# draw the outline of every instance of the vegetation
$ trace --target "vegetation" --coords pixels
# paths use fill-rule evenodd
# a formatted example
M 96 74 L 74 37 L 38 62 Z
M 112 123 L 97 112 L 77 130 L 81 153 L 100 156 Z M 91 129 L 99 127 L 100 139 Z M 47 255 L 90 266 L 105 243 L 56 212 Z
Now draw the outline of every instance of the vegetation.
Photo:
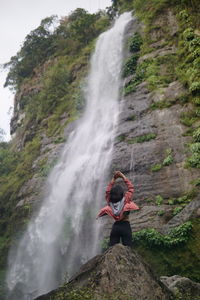
M 168 166 L 173 163 L 172 149 L 168 148 L 170 149 L 166 149 L 166 151 L 165 151 L 167 155 L 163 161 L 163 166 Z
M 137 32 L 133 35 L 133 37 L 129 39 L 129 51 L 132 53 L 139 52 L 141 48 L 142 43 L 143 43 L 141 35 Z
M 139 57 L 138 54 L 135 54 L 131 56 L 126 62 L 123 68 L 122 74 L 124 78 L 125 77 L 126 77 L 130 75 L 134 74 L 135 71 L 137 66 L 137 61 Z
M 162 196 L 161 195 L 157 195 L 155 198 L 155 204 L 159 206 L 162 205 L 164 200 Z
M 150 265 L 158 276 L 171 276 L 175 274 L 186 277 L 196 281 L 200 281 L 200 265 L 198 257 L 199 257 L 199 234 L 200 223 L 198 219 L 194 219 L 176 228 L 167 235 L 165 236 L 161 235 L 155 231 L 151 229 L 147 229 L 147 231 L 141 232 L 138 233 L 138 236 L 135 241 L 135 247 L 140 254 Z M 135 234 L 137 237 L 137 232 Z
M 159 171 L 162 167 L 162 165 L 160 164 L 155 164 L 157 165 L 153 165 L 151 168 L 151 171 L 154 172 L 155 172 Z
M 189 240 L 191 231 L 192 229 L 192 223 L 190 222 L 186 222 L 186 223 L 177 227 L 172 229 L 168 235 L 163 235 L 158 232 L 154 229 L 144 229 L 136 233 L 134 233 L 133 238 L 135 243 L 137 243 L 141 242 L 149 247 L 164 247 L 169 248 L 185 243 Z
M 148 134 L 142 135 L 134 138 L 132 139 L 127 140 L 127 141 L 129 144 L 138 143 L 148 142 L 149 141 L 156 138 L 157 135 L 154 133 L 150 133 Z
M 152 172 L 156 172 L 160 170 L 162 167 L 167 166 L 168 166 L 173 163 L 174 159 L 173 160 L 172 149 L 170 148 L 168 149 L 166 149 L 165 152 L 167 156 L 164 158 L 163 162 L 152 166 L 150 169 Z
M 163 216 L 165 213 L 165 211 L 163 210 L 159 210 L 157 214 L 159 216 Z

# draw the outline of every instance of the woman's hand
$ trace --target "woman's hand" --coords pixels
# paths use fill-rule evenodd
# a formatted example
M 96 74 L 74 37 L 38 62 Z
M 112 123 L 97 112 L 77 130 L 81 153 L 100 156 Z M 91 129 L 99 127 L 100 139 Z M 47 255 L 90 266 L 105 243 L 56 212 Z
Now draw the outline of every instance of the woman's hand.
M 120 177 L 121 178 L 124 180 L 126 178 L 124 174 L 119 171 L 115 171 L 114 176 L 113 178 L 116 179 Z

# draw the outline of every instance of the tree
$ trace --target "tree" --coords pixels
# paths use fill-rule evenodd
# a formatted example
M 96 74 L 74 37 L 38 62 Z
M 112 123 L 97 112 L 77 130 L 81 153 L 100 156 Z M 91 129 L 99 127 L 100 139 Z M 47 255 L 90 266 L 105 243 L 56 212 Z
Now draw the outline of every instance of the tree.
M 14 56 L 11 59 L 8 63 L 4 64 L 4 68 L 8 68 L 10 69 L 5 82 L 4 87 L 10 86 L 16 88 L 18 88 L 25 78 L 33 74 L 34 68 L 45 60 L 53 53 L 54 45 L 54 34 L 51 29 L 53 24 L 57 17 L 56 16 L 52 16 L 42 20 L 40 26 L 34 30 L 29 33 L 26 37 L 22 47 L 18 53 Z

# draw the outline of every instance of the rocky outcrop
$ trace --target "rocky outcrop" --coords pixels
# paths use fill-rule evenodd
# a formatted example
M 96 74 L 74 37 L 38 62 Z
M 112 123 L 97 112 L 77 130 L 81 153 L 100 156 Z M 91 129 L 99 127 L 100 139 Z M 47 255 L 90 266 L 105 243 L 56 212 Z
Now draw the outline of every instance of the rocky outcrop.
M 170 229 L 183 223 L 188 221 L 191 218 L 198 218 L 200 217 L 199 213 L 200 205 L 200 198 L 198 195 L 198 198 L 193 201 L 192 201 L 177 215 L 172 218 L 168 223 L 164 225 L 163 230 L 164 233 L 168 233 L 170 230 Z
M 133 250 L 120 244 L 118 244 L 108 249 L 104 254 L 95 257 L 82 266 L 80 270 L 69 282 L 69 283 L 58 289 L 46 295 L 38 297 L 37 300 L 60 299 L 60 295 L 62 295 L 63 299 L 72 299 L 69 296 L 76 292 L 78 296 L 81 290 L 88 294 L 88 299 L 103 299 L 132 300 L 136 299 L 145 300 L 164 300 L 171 299 L 171 293 L 165 285 L 155 277 L 148 265 L 145 264 L 140 256 Z M 82 299 L 87 299 L 83 297 Z
M 174 295 L 176 297 L 179 299 L 186 300 L 190 299 L 195 300 L 196 300 L 200 299 L 200 284 L 193 281 L 187 278 L 176 275 L 170 277 L 164 276 L 163 276 L 160 278 L 163 283 L 164 283 L 166 287 L 170 289 L 170 290 Z

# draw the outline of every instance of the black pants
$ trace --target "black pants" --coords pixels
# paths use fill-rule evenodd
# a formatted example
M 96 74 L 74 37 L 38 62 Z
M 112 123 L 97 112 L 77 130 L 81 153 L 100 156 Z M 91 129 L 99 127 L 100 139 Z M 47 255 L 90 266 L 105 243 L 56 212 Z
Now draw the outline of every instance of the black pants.
M 125 246 L 132 246 L 132 232 L 131 227 L 129 221 L 117 221 L 113 224 L 112 229 L 110 235 L 110 241 L 109 245 L 112 246 L 118 243 L 120 243 L 120 237 L 122 240 L 122 244 Z

